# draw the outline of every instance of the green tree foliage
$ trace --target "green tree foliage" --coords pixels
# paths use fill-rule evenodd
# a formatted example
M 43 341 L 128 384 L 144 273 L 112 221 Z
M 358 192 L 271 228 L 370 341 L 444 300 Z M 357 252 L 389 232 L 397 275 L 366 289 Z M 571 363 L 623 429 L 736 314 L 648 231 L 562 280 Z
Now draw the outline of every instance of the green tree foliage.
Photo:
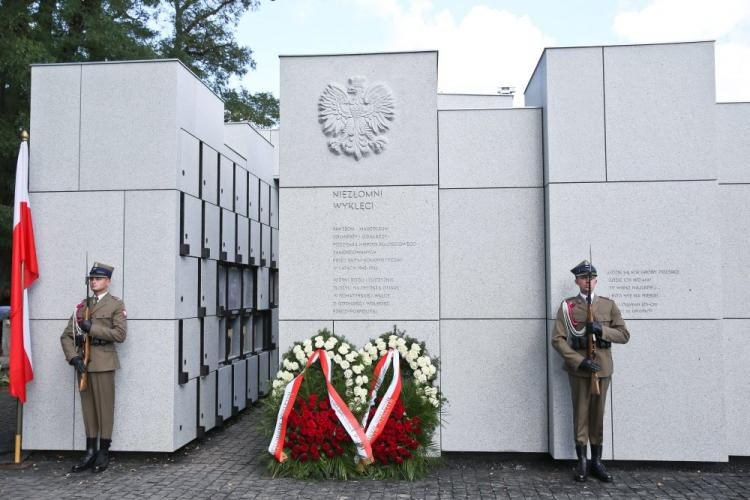
M 49 63 L 166 58 L 178 58 L 226 100 L 226 119 L 250 121 L 262 126 L 272 126 L 278 121 L 278 101 L 269 93 L 251 93 L 243 88 L 235 89 L 230 86 L 231 80 L 242 76 L 255 66 L 251 49 L 238 45 L 233 33 L 242 15 L 249 9 L 257 9 L 260 0 L 0 0 L 0 206 L 12 207 L 14 190 L 16 157 L 19 145 L 19 131 L 29 128 L 30 90 L 30 64 Z M 0 290 L 8 286 L 10 264 L 10 232 L 0 231 Z

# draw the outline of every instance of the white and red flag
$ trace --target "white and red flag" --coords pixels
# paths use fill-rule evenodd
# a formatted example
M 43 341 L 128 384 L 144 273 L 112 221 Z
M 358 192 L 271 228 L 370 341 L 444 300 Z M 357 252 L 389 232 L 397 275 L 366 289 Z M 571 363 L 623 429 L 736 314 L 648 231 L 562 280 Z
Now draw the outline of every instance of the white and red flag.
M 11 309 L 10 322 L 11 328 L 9 364 L 10 394 L 24 403 L 26 402 L 26 384 L 33 379 L 31 348 L 29 329 L 28 294 L 26 289 L 38 278 L 38 269 L 28 191 L 28 142 L 24 139 L 21 144 L 17 162 L 12 240 Z

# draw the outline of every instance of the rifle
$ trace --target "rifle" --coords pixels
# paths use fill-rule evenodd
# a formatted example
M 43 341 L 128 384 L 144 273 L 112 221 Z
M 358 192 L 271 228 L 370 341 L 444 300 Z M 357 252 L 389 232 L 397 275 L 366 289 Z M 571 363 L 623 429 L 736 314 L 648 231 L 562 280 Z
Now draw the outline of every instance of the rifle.
M 593 314 L 591 292 L 592 269 L 591 250 L 590 246 L 590 254 L 588 274 L 587 306 L 586 329 L 588 344 L 587 356 L 591 361 L 595 361 L 596 356 L 595 337 L 593 330 L 593 323 L 594 319 Z M 600 395 L 600 386 L 597 373 L 592 371 L 590 376 L 591 382 L 590 392 L 594 395 Z
M 88 255 L 86 254 L 85 272 L 86 274 L 85 282 L 86 286 L 86 303 L 83 314 L 83 320 L 90 320 L 90 315 L 89 300 L 90 302 L 88 271 Z M 90 338 L 88 333 L 84 332 L 85 337 L 83 349 L 83 365 L 87 368 L 90 358 Z M 84 370 L 79 379 L 79 391 L 82 392 L 87 390 L 88 383 L 87 370 Z

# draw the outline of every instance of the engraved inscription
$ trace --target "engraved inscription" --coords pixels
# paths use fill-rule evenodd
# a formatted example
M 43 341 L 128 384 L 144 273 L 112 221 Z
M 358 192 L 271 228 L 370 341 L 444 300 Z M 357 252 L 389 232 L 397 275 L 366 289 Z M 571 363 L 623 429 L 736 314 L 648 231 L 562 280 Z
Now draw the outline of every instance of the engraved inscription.
M 670 281 L 679 277 L 680 269 L 662 269 L 644 268 L 642 269 L 615 269 L 608 271 L 606 279 L 611 291 L 610 297 L 617 302 L 625 316 L 632 314 L 653 314 L 659 311 L 661 300 L 661 290 Z
M 327 85 L 318 101 L 318 120 L 325 135 L 329 137 L 328 147 L 333 153 L 349 155 L 358 160 L 372 153 L 380 154 L 388 142 L 384 134 L 389 128 L 395 117 L 394 97 L 391 91 L 385 84 L 379 83 L 367 87 L 365 77 L 350 77 L 346 89 L 334 82 Z

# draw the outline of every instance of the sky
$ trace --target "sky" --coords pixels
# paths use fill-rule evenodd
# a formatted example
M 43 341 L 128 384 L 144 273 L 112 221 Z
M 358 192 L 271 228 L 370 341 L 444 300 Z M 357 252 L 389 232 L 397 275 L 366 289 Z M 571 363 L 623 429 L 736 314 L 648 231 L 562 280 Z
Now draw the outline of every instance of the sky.
M 279 98 L 279 55 L 292 55 L 425 50 L 437 49 L 439 53 L 438 91 L 443 92 L 495 94 L 500 86 L 511 86 L 516 88 L 515 106 L 523 105 L 523 91 L 542 52 L 545 47 L 715 40 L 716 80 L 717 101 L 750 101 L 750 0 L 453 0 L 262 0 L 258 10 L 246 12 L 238 26 L 237 41 L 253 49 L 257 67 L 243 78 L 242 84 L 252 92 L 269 91 Z

